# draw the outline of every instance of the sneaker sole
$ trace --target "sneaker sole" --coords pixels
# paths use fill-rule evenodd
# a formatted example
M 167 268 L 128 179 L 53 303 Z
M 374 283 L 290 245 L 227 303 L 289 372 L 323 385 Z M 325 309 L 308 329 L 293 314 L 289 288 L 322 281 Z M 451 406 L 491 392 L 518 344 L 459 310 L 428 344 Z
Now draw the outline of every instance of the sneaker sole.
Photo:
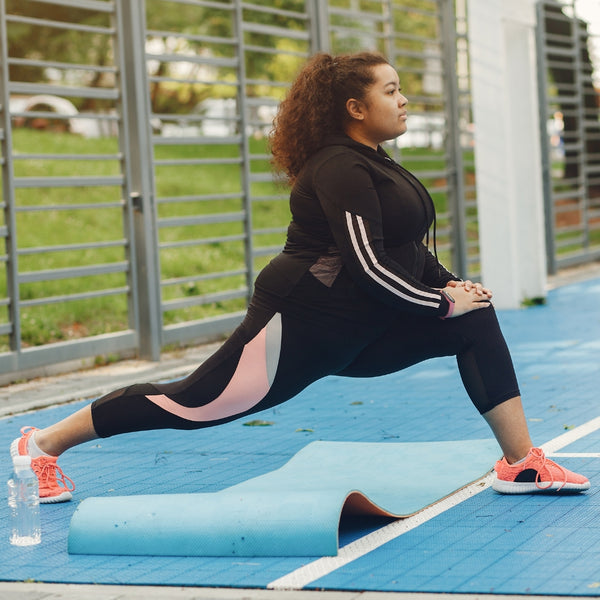
M 499 493 L 508 494 L 551 493 L 562 493 L 566 494 L 583 492 L 590 488 L 590 483 L 588 482 L 582 484 L 570 483 L 562 484 L 558 482 L 541 482 L 539 487 L 533 482 L 513 482 L 496 479 L 492 484 L 492 488 Z
M 39 497 L 39 504 L 49 504 L 66 502 L 72 500 L 72 495 L 70 491 L 66 491 L 57 496 L 47 497 Z

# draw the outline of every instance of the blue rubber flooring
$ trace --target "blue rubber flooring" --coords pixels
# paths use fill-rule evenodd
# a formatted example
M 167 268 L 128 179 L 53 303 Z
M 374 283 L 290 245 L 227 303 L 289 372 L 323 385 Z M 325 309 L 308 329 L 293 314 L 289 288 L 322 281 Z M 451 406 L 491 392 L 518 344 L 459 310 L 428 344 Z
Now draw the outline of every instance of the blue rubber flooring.
M 368 380 L 328 378 L 318 382 L 286 404 L 247 419 L 199 432 L 164 431 L 132 434 L 85 444 L 62 456 L 61 468 L 78 483 L 74 502 L 42 507 L 43 543 L 35 548 L 13 548 L 7 542 L 7 531 L 0 541 L 0 580 L 81 583 L 178 585 L 264 588 L 273 581 L 319 558 L 245 558 L 70 556 L 66 547 L 69 522 L 78 501 L 91 496 L 216 491 L 278 468 L 308 443 L 314 440 L 384 442 L 466 440 L 490 437 L 489 429 L 465 396 L 453 359 L 436 359 L 390 376 Z M 600 459 L 595 457 L 560 458 L 565 467 L 587 474 L 593 484 L 589 493 L 573 496 L 501 496 L 488 489 L 355 560 L 306 585 L 308 589 L 600 596 Z M 513 356 L 534 441 L 539 445 L 600 415 L 600 279 L 553 289 L 546 305 L 517 311 L 500 311 L 500 319 Z M 71 413 L 78 405 L 71 404 L 0 420 L 0 445 L 6 449 L 23 425 L 45 426 Z M 340 547 L 389 523 L 382 519 L 344 520 L 340 532 Z M 565 448 L 561 452 L 600 453 L 600 431 L 596 431 Z M 10 466 L 7 453 L 0 474 L 7 480 Z M 6 524 L 7 506 L 0 503 L 0 521 Z M 256 418 L 270 423 L 260 426 L 246 424 Z

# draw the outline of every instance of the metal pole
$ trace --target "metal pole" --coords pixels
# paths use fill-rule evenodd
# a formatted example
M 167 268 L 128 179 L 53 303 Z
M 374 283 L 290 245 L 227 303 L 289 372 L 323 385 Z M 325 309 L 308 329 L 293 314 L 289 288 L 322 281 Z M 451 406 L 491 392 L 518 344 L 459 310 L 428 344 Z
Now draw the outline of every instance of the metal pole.
M 548 118 L 548 95 L 547 91 L 548 79 L 546 56 L 544 3 L 540 2 L 536 7 L 537 24 L 536 29 L 536 48 L 538 83 L 540 134 L 542 169 L 542 178 L 544 205 L 545 235 L 546 245 L 547 269 L 549 274 L 556 274 L 557 267 L 555 241 L 551 162 L 551 152 L 546 125 Z
M 454 9 L 454 0 L 443 0 L 440 5 L 440 20 L 442 39 L 444 88 L 446 92 L 445 108 L 446 118 L 446 146 L 448 157 L 447 164 L 448 200 L 452 223 L 452 270 L 462 276 L 466 277 L 468 273 L 467 241 L 465 212 L 464 171 L 462 151 L 460 140 L 459 111 L 459 90 L 457 77 L 456 20 Z
M 2 192 L 7 230 L 5 242 L 6 246 L 7 260 L 6 265 L 7 297 L 9 301 L 8 314 L 11 325 L 10 338 L 10 344 L 11 350 L 18 353 L 21 349 L 20 304 L 18 274 L 17 230 L 15 214 L 15 205 L 12 134 L 9 102 L 10 98 L 9 87 L 8 52 L 6 18 L 6 8 L 4 0 L 0 0 L 0 97 L 2 120 L 2 134 L 0 138 L 0 145 L 2 152 Z M 18 368 L 18 360 L 16 360 L 13 369 Z
M 577 97 L 577 112 L 578 132 L 581 150 L 579 156 L 580 189 L 582 193 L 580 209 L 583 240 L 582 241 L 582 252 L 588 251 L 590 244 L 590 233 L 588 220 L 587 216 L 589 207 L 589 200 L 588 196 L 589 188 L 588 178 L 587 159 L 586 126 L 585 122 L 586 118 L 584 104 L 584 83 L 582 75 L 582 60 L 581 31 L 580 20 L 577 14 L 575 0 L 572 0 L 571 4 L 572 12 L 572 21 L 575 57 L 575 86 Z
M 240 115 L 240 149 L 242 164 L 242 182 L 243 206 L 245 214 L 244 221 L 247 298 L 249 303 L 253 290 L 255 276 L 252 210 L 251 185 L 250 181 L 251 177 L 250 150 L 248 136 L 248 105 L 247 101 L 245 55 L 243 25 L 243 9 L 242 4 L 239 0 L 235 2 L 234 25 L 237 38 L 238 78 L 238 104 Z
M 329 25 L 329 15 L 328 10 L 329 2 L 320 0 L 310 0 L 307 3 L 307 10 L 309 11 L 311 32 L 311 53 L 322 52 L 331 52 L 331 47 Z
M 126 159 L 129 196 L 133 215 L 132 266 L 135 271 L 136 296 L 138 301 L 139 353 L 142 358 L 155 361 L 159 360 L 161 347 L 162 317 L 160 295 L 160 275 L 158 255 L 158 239 L 152 161 L 152 137 L 150 125 L 150 110 L 145 53 L 145 1 L 116 0 L 117 22 L 122 24 L 120 39 L 122 73 L 121 84 Z

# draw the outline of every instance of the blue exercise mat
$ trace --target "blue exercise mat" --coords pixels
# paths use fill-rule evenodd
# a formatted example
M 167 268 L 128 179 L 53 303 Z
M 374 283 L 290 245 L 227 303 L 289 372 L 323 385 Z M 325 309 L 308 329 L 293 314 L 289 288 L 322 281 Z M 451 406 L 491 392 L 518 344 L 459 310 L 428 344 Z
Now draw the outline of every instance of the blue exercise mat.
M 316 442 L 305 447 L 281 468 L 215 493 L 130 496 L 86 499 L 78 507 L 71 520 L 68 543 L 69 553 L 76 554 L 171 556 L 333 556 L 337 554 L 339 522 L 343 510 L 357 513 L 407 518 L 487 473 L 501 453 L 495 440 L 471 440 L 469 441 L 402 443 Z

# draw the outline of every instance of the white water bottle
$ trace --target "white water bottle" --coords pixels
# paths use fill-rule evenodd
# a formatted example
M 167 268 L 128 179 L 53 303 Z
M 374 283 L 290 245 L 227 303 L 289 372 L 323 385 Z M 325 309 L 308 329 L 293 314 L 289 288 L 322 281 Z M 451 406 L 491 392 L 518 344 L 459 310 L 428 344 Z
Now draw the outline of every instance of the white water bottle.
M 41 530 L 39 506 L 39 490 L 38 479 L 31 467 L 31 457 L 18 455 L 13 458 L 13 472 L 8 482 L 8 502 L 10 515 L 10 544 L 18 546 L 27 546 L 41 543 Z

